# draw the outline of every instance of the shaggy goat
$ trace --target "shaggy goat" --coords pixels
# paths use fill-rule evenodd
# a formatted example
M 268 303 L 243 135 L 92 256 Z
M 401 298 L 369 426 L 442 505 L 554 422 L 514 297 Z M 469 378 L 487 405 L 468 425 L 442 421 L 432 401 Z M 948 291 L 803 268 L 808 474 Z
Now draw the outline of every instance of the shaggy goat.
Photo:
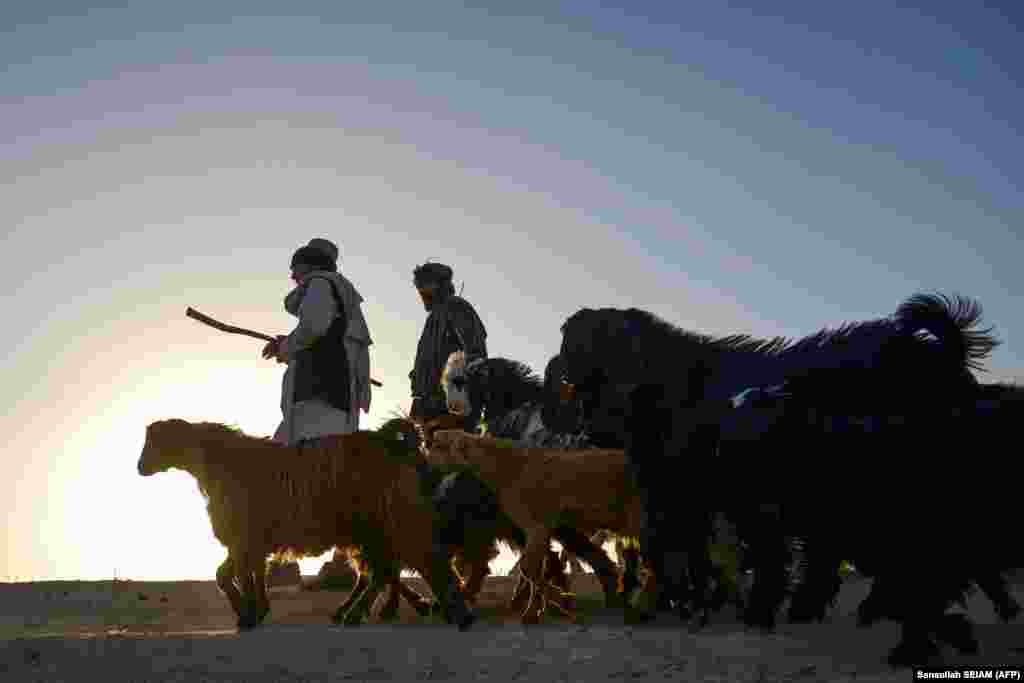
M 971 373 L 997 344 L 988 330 L 975 330 L 982 311 L 973 300 L 918 294 L 903 303 L 892 317 L 820 332 L 793 343 L 784 339 L 760 340 L 743 335 L 716 338 L 679 329 L 642 310 L 584 309 L 571 316 L 562 327 L 563 340 L 560 352 L 566 363 L 565 381 L 569 387 L 596 395 L 610 385 L 653 386 L 639 402 L 662 414 L 659 438 L 633 434 L 645 447 L 626 449 L 645 492 L 646 521 L 641 539 L 641 552 L 670 595 L 681 602 L 688 596 L 686 573 L 697 588 L 696 602 L 708 604 L 703 594 L 709 561 L 698 549 L 707 533 L 705 511 L 681 505 L 676 488 L 666 484 L 680 468 L 679 454 L 693 481 L 714 481 L 703 477 L 714 459 L 727 401 L 747 387 L 768 386 L 812 370 L 834 368 L 858 369 L 873 379 L 877 409 L 885 415 L 913 404 L 922 415 L 961 402 L 977 383 Z M 652 525 L 673 523 L 691 531 L 692 539 L 657 531 Z M 686 556 L 688 560 L 667 571 L 668 554 Z M 692 515 L 688 520 L 678 519 L 677 514 Z M 645 427 L 653 422 L 640 420 Z
M 441 385 L 445 394 L 449 411 L 458 415 L 481 414 L 486 424 L 486 433 L 493 437 L 522 441 L 526 445 L 542 447 L 583 448 L 589 445 L 584 434 L 559 432 L 546 424 L 542 415 L 547 396 L 541 379 L 525 364 L 504 358 L 488 358 L 467 362 L 464 352 L 456 351 L 449 356 L 442 375 Z
M 733 524 L 737 538 L 748 548 L 745 560 L 755 571 L 755 582 L 747 601 L 744 618 L 750 626 L 766 626 L 776 597 L 781 597 L 785 589 L 785 567 L 789 555 L 781 528 L 781 510 L 778 504 L 747 502 L 755 493 L 775 490 L 762 479 L 756 465 L 743 468 L 744 478 L 758 486 L 756 491 L 735 492 L 728 488 L 717 491 L 713 500 L 707 492 L 681 495 L 679 473 L 655 478 L 653 469 L 633 466 L 647 454 L 663 449 L 667 431 L 672 429 L 672 410 L 667 406 L 661 385 L 641 385 L 632 394 L 631 411 L 627 419 L 630 439 L 625 452 L 636 477 L 643 512 L 642 521 L 647 547 L 664 548 L 660 567 L 650 562 L 652 572 L 659 582 L 667 582 L 665 577 L 692 577 L 694 612 L 690 612 L 683 599 L 686 593 L 682 585 L 675 594 L 670 593 L 681 618 L 690 620 L 691 629 L 702 627 L 710 620 L 710 612 L 722 602 L 709 589 L 713 570 L 709 550 L 710 542 L 716 535 L 716 512 Z M 705 462 L 688 463 L 687 479 L 696 482 L 727 481 L 735 476 L 736 464 L 709 459 Z M 680 537 L 686 545 L 673 547 L 671 542 Z M 654 613 L 645 613 L 640 618 L 651 619 Z M 664 601 L 667 596 L 662 592 L 657 599 Z
M 273 552 L 315 557 L 334 547 L 359 548 L 372 576 L 363 594 L 355 595 L 335 613 L 333 619 L 349 625 L 361 622 L 379 591 L 399 578 L 402 567 L 414 568 L 426 578 L 446 618 L 464 628 L 473 620 L 458 590 L 448 561 L 454 549 L 440 541 L 428 483 L 419 475 L 415 461 L 401 442 L 368 431 L 324 438 L 314 447 L 287 447 L 220 424 L 165 420 L 147 426 L 145 445 L 137 467 L 144 477 L 176 467 L 192 474 L 205 498 L 215 537 L 228 549 L 228 558 L 217 571 L 217 580 L 238 615 L 240 628 L 258 624 L 270 609 L 262 581 L 266 557 Z M 493 537 L 462 549 L 471 562 L 487 562 L 493 553 Z M 233 584 L 236 578 L 241 582 L 242 596 Z
M 629 413 L 631 385 L 607 384 L 602 385 L 592 392 L 583 387 L 578 388 L 568 395 L 564 393 L 567 364 L 562 354 L 556 354 L 549 361 L 545 369 L 544 382 L 545 402 L 542 418 L 545 425 L 558 432 L 583 435 L 590 447 L 617 449 L 626 447 L 626 435 L 625 422 Z
M 872 490 L 868 504 L 848 496 L 826 502 L 792 496 L 785 507 L 784 522 L 807 536 L 808 581 L 796 594 L 790 613 L 791 621 L 823 617 L 825 604 L 836 592 L 840 560 L 850 560 L 863 572 L 875 578 L 871 593 L 858 608 L 858 624 L 868 625 L 884 617 L 902 624 L 900 642 L 889 652 L 890 665 L 923 664 L 939 652 L 937 642 L 952 645 L 965 654 L 978 651 L 971 624 L 964 616 L 943 613 L 953 602 L 962 601 L 972 580 L 980 585 L 1005 621 L 1015 617 L 1021 610 L 1008 591 L 1000 572 L 1023 565 L 1020 550 L 1000 536 L 998 521 L 1013 513 L 1013 503 L 992 497 L 964 499 L 958 496 L 939 501 L 913 497 L 913 492 L 940 494 L 953 486 L 966 489 L 963 473 L 950 455 L 967 453 L 978 434 L 1009 433 L 1015 391 L 985 388 L 975 394 L 977 400 L 958 409 L 929 415 L 882 415 L 863 411 L 872 405 L 871 378 L 843 370 L 813 372 L 764 393 L 764 402 L 736 411 L 741 414 L 763 413 L 747 445 L 735 439 L 721 442 L 722 466 L 747 468 L 749 462 L 764 461 L 764 454 L 785 451 L 788 457 L 757 478 L 769 486 L 799 479 L 823 484 L 831 479 L 835 460 L 854 464 L 844 474 L 844 489 L 854 492 Z M 884 472 L 890 490 L 878 490 Z M 901 452 L 901 459 L 893 463 L 889 452 Z M 990 399 L 1007 396 L 1007 406 Z M 933 453 L 945 454 L 946 458 L 932 458 Z M 772 608 L 782 601 L 777 594 Z

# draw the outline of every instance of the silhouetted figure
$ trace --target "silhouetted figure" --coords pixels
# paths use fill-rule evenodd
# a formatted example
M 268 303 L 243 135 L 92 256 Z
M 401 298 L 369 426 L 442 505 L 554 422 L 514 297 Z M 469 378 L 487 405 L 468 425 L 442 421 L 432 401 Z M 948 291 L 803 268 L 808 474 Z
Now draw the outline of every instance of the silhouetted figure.
M 487 357 L 485 326 L 470 303 L 455 294 L 452 268 L 441 263 L 426 263 L 414 269 L 414 284 L 419 293 L 428 316 L 418 343 L 414 368 L 409 374 L 413 399 L 410 416 L 414 420 L 425 422 L 448 413 L 446 400 L 441 385 L 441 375 L 449 357 L 455 351 L 464 351 L 469 362 Z M 474 431 L 480 416 L 478 411 L 467 416 L 464 424 L 467 431 Z
M 274 436 L 275 441 L 288 445 L 294 445 L 328 435 L 353 433 L 358 430 L 359 410 L 368 411 L 370 403 L 369 364 L 368 348 L 372 342 L 360 305 L 363 299 L 349 280 L 336 271 L 337 247 L 327 240 L 317 238 L 295 251 L 291 263 L 291 276 L 296 286 L 285 298 L 284 309 L 299 320 L 295 328 L 288 336 L 279 336 L 263 348 L 263 356 L 289 365 L 283 378 L 281 400 L 282 420 Z

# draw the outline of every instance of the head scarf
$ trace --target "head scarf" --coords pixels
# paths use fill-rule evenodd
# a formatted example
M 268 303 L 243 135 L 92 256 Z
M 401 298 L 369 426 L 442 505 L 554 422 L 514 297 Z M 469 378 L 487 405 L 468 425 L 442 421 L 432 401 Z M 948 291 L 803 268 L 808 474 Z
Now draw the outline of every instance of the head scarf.
M 308 246 L 321 250 L 330 258 L 332 262 L 337 263 L 339 256 L 339 248 L 332 242 L 324 238 L 312 238 L 307 245 Z
M 451 281 L 453 277 L 453 270 L 449 266 L 439 263 L 429 262 L 415 268 L 413 272 L 414 278 L 414 284 L 418 287 L 425 285 L 436 284 L 440 285 Z
M 292 269 L 301 264 L 311 266 L 316 270 L 336 271 L 336 264 L 329 254 L 322 249 L 306 245 L 298 249 L 293 255 L 291 262 Z

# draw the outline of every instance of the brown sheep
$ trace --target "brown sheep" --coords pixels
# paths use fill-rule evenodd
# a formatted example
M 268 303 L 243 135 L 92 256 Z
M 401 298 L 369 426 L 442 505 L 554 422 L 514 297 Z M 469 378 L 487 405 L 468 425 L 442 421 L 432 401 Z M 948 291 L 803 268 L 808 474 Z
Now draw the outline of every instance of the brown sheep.
M 369 584 L 361 594 L 354 593 L 334 614 L 334 621 L 355 625 L 363 620 L 378 593 L 387 585 L 397 585 L 402 567 L 414 568 L 428 581 L 446 619 L 466 628 L 474 621 L 457 589 L 450 565 L 451 547 L 439 548 L 436 517 L 415 458 L 401 442 L 370 431 L 324 438 L 315 446 L 287 447 L 218 423 L 193 423 L 174 418 L 149 424 L 137 470 L 145 477 L 176 467 L 192 474 L 205 498 L 215 537 L 228 549 L 228 557 L 217 571 L 217 582 L 238 615 L 240 629 L 257 625 L 269 611 L 264 580 L 266 557 L 272 553 L 288 553 L 298 556 L 318 556 L 333 548 L 359 548 L 366 567 L 372 569 Z M 485 564 L 494 555 L 494 539 L 473 539 L 462 554 L 470 565 Z
M 522 617 L 524 623 L 537 623 L 548 599 L 571 616 L 572 611 L 560 602 L 562 597 L 546 581 L 540 580 L 550 544 L 552 529 L 563 523 L 591 533 L 604 529 L 633 538 L 639 534 L 642 510 L 639 495 L 629 474 L 624 451 L 615 449 L 572 450 L 524 447 L 510 441 L 474 435 L 458 430 L 442 430 L 435 433 L 426 459 L 433 465 L 467 467 L 496 493 L 501 510 L 526 533 L 526 544 L 520 563 L 523 574 L 532 582 L 530 599 Z M 654 581 L 647 581 L 644 592 L 654 590 Z
M 411 448 L 419 450 L 424 456 L 429 453 L 433 432 L 452 427 L 454 415 L 448 414 L 424 424 L 407 418 L 394 418 L 379 429 L 402 440 Z M 481 523 L 492 525 L 487 533 L 505 542 L 515 550 L 522 552 L 526 544 L 526 533 L 507 515 L 502 510 L 492 519 L 481 520 L 478 516 L 471 521 L 480 534 Z M 481 589 L 486 576 L 491 573 L 488 565 L 465 566 L 461 556 L 457 556 L 452 562 L 463 586 L 466 599 L 472 602 Z M 556 589 L 565 597 L 569 597 L 569 581 L 565 572 L 566 562 L 559 554 L 549 551 L 543 564 L 542 583 Z M 525 580 L 517 561 L 515 571 L 519 578 L 509 602 L 510 606 L 518 605 L 531 581 Z M 453 467 L 457 470 L 465 470 L 465 466 L 456 463 L 452 465 L 433 463 L 438 470 Z M 564 606 L 556 602 L 549 606 L 564 612 Z M 454 519 L 455 526 L 463 525 L 466 519 Z M 622 587 L 620 578 L 614 587 Z

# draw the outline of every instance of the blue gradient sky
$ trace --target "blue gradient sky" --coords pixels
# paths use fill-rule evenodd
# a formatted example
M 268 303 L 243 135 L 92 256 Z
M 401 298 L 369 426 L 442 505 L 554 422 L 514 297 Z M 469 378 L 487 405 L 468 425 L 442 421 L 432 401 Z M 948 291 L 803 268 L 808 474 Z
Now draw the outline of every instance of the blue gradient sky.
M 0 9 L 0 291 L 8 324 L 0 408 L 8 444 L 0 464 L 0 511 L 6 519 L 0 578 L 209 578 L 220 559 L 198 493 L 186 474 L 142 479 L 134 472 L 147 422 L 165 417 L 222 420 L 262 436 L 277 427 L 281 367 L 259 359 L 260 342 L 214 332 L 183 317 L 187 306 L 244 326 L 284 334 L 294 322 L 282 309 L 291 251 L 316 235 L 341 245 L 342 269 L 365 295 L 375 376 L 385 382 L 363 424 L 372 427 L 409 402 L 407 374 L 425 314 L 410 283 L 412 267 L 430 257 L 450 263 L 488 327 L 490 351 L 540 368 L 558 348 L 560 323 L 581 306 L 639 306 L 688 328 L 710 333 L 808 334 L 823 326 L 890 314 L 904 297 L 926 288 L 979 298 L 1004 344 L 993 355 L 991 379 L 1024 378 L 1021 254 L 1022 172 L 1021 17 L 994 3 L 920 3 L 918 9 L 870 0 L 858 3 L 629 2 L 627 9 L 606 3 L 472 3 L 133 3 L 131 10 L 46 2 Z

